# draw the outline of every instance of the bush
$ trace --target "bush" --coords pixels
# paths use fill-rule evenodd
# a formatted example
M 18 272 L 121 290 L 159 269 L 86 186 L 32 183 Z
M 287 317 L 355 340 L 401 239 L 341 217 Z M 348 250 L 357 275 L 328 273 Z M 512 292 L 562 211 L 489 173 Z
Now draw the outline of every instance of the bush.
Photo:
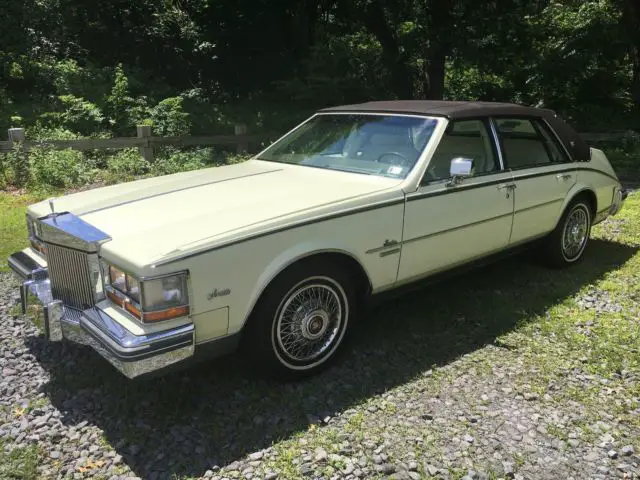
M 75 151 L 71 149 L 59 150 L 52 150 L 44 148 L 38 148 L 29 151 L 30 182 L 36 186 L 47 185 L 55 187 L 69 188 L 86 184 L 95 180 L 97 171 L 81 152 Z
M 188 113 L 184 112 L 183 107 L 183 98 L 179 97 L 171 97 L 163 100 L 149 110 L 149 122 L 153 127 L 154 135 L 159 136 L 175 136 L 188 135 L 190 131 L 191 127 Z
M 21 187 L 27 182 L 29 174 L 29 170 L 26 158 L 19 147 L 12 151 L 4 154 L 0 154 L 0 190 L 6 190 L 10 185 Z
M 640 133 L 630 130 L 626 131 L 621 141 L 621 146 L 622 150 L 628 153 L 640 153 Z
M 213 157 L 213 151 L 209 148 L 204 148 L 191 151 L 181 152 L 174 152 L 158 158 L 153 165 L 152 170 L 152 175 L 164 175 L 203 168 L 210 164 Z
M 119 151 L 107 160 L 107 166 L 104 179 L 108 184 L 131 180 L 136 177 L 148 174 L 151 168 L 150 164 L 142 157 L 136 149 L 127 149 Z
M 41 123 L 37 123 L 32 127 L 27 129 L 26 135 L 29 140 L 73 140 L 81 138 L 79 135 L 67 129 L 60 127 L 50 127 L 46 126 Z

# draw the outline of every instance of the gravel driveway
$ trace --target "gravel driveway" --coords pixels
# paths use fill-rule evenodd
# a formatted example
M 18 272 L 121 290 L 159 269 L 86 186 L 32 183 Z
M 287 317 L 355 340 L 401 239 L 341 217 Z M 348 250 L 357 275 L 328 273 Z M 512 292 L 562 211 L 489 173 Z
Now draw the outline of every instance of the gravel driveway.
M 302 383 L 281 385 L 257 380 L 240 369 L 234 356 L 162 378 L 131 382 L 116 373 L 96 355 L 82 347 L 46 343 L 27 320 L 15 315 L 16 283 L 10 275 L 0 275 L 0 446 L 4 451 L 0 465 L 0 478 L 268 478 L 463 478 L 637 478 L 640 473 L 638 422 L 628 421 L 638 415 L 639 371 L 621 371 L 607 378 L 591 372 L 575 352 L 563 353 L 564 345 L 541 327 L 524 327 L 529 338 L 546 342 L 541 354 L 518 339 L 523 323 L 553 314 L 555 306 L 572 299 L 571 308 L 586 312 L 620 312 L 617 300 L 594 285 L 636 254 L 637 248 L 596 239 L 586 261 L 571 272 L 550 272 L 517 257 L 390 301 L 370 311 L 356 333 L 351 351 L 330 371 Z M 576 323 L 576 332 L 592 328 L 586 323 Z

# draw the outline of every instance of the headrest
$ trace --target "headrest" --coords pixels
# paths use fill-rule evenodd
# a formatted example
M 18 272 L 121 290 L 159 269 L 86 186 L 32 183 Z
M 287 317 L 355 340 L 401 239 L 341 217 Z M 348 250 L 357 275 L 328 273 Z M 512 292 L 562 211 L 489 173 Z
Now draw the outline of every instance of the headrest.
M 403 135 L 399 132 L 395 134 L 393 133 L 376 133 L 371 136 L 369 141 L 371 145 L 382 146 L 406 146 L 408 143 L 408 139 L 406 135 Z

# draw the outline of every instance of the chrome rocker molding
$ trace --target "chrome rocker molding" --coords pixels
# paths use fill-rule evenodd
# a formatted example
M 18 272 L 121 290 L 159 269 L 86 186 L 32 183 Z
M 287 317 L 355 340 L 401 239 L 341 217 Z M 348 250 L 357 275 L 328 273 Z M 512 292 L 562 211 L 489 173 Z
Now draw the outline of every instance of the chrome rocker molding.
M 9 257 L 9 265 L 23 281 L 20 290 L 22 311 L 33 315 L 36 323 L 44 332 L 46 338 L 51 341 L 67 340 L 92 347 L 126 377 L 133 378 L 166 368 L 193 356 L 195 348 L 195 329 L 193 324 L 146 335 L 135 335 L 118 323 L 98 307 L 94 307 L 81 311 L 66 307 L 58 300 L 52 298 L 50 281 L 46 274 L 47 270 L 39 267 L 35 270 L 25 257 L 34 262 L 26 255 L 19 252 Z

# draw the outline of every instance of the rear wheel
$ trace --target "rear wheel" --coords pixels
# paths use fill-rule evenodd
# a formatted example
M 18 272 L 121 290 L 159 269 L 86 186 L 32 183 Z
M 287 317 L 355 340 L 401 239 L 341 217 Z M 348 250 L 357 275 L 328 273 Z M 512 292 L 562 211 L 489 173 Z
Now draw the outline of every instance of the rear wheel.
M 592 214 L 590 206 L 586 198 L 580 197 L 570 203 L 555 229 L 545 241 L 543 247 L 544 261 L 554 267 L 560 268 L 569 266 L 581 260 L 588 244 L 591 229 L 592 219 Z
M 353 279 L 347 270 L 336 264 L 308 261 L 293 266 L 283 272 L 266 289 L 252 313 L 243 336 L 244 350 L 253 367 L 280 378 L 291 378 L 307 376 L 322 370 L 334 360 L 339 352 L 356 312 L 357 304 Z

